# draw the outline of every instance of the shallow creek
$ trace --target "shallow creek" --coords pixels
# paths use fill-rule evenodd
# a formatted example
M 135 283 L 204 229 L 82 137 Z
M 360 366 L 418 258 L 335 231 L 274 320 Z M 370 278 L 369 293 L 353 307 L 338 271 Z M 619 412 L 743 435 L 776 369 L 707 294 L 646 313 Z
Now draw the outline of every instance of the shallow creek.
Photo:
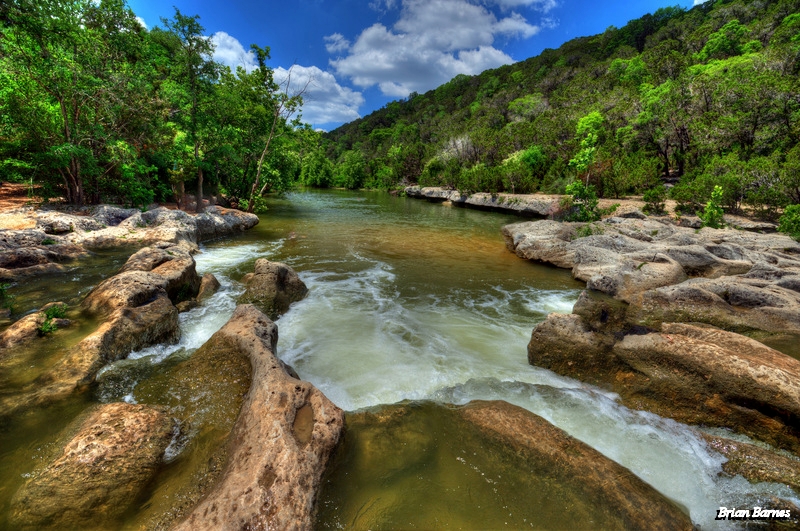
M 707 450 L 691 429 L 670 420 L 619 406 L 614 395 L 529 365 L 526 348 L 533 327 L 552 311 L 569 313 L 583 286 L 566 271 L 525 262 L 506 250 L 499 228 L 520 218 L 439 205 L 381 194 L 330 191 L 293 193 L 270 201 L 270 211 L 256 228 L 235 239 L 205 244 L 196 259 L 199 273 L 213 272 L 224 286 L 206 305 L 181 315 L 183 337 L 178 345 L 160 346 L 138 352 L 102 370 L 92 397 L 13 420 L 3 428 L 0 456 L 0 511 L 8 511 L 8 501 L 26 475 L 52 452 L 53 437 L 89 402 L 125 401 L 164 404 L 178 415 L 186 403 L 202 403 L 202 381 L 178 394 L 163 376 L 183 361 L 227 321 L 242 290 L 239 280 L 260 256 L 290 264 L 308 285 L 310 295 L 279 319 L 278 355 L 350 414 L 346 444 L 339 453 L 321 495 L 318 527 L 355 529 L 438 528 L 603 528 L 602 521 L 570 520 L 563 515 L 571 509 L 548 502 L 547 484 L 533 482 L 523 471 L 499 462 L 492 452 L 480 446 L 427 401 L 460 405 L 475 399 L 508 401 L 538 414 L 625 467 L 684 508 L 702 529 L 714 529 L 716 508 L 751 506 L 770 496 L 793 497 L 786 487 L 718 477 L 724 458 Z M 172 465 L 120 524 L 123 529 L 145 527 L 182 494 L 180 482 L 191 481 L 189 452 L 203 448 L 205 433 L 183 432 L 167 452 Z M 414 400 L 415 420 L 390 433 L 370 424 L 367 412 L 380 412 L 382 405 Z M 205 414 L 231 417 L 233 412 L 211 405 Z M 572 507 L 581 515 L 591 510 Z

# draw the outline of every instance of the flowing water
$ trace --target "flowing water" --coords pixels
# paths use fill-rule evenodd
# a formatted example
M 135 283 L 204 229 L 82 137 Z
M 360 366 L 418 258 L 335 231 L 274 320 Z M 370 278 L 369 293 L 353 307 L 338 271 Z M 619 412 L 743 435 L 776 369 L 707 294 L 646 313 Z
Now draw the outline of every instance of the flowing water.
M 566 271 L 523 261 L 505 249 L 499 228 L 519 218 L 373 193 L 329 192 L 297 192 L 269 202 L 270 209 L 257 227 L 234 239 L 206 244 L 196 259 L 199 273 L 214 272 L 224 287 L 206 305 L 181 315 L 182 338 L 179 344 L 143 350 L 102 370 L 92 400 L 161 403 L 178 410 L 176 394 L 164 381 L 228 319 L 242 290 L 239 280 L 260 256 L 290 264 L 310 288 L 308 297 L 279 319 L 278 355 L 348 413 L 406 401 L 463 404 L 474 399 L 502 399 L 536 413 L 621 464 L 683 508 L 702 529 L 714 529 L 716 508 L 750 506 L 770 496 L 793 497 L 789 489 L 771 484 L 751 485 L 741 478 L 719 477 L 723 457 L 708 451 L 692 430 L 675 422 L 620 406 L 614 395 L 527 364 L 526 346 L 533 327 L 551 312 L 569 312 L 583 287 Z M 381 444 L 382 432 L 350 415 L 348 440 L 381 450 L 371 463 L 355 450 L 344 450 L 351 457 L 338 459 L 320 499 L 319 528 L 493 528 L 508 527 L 564 528 L 570 526 L 554 512 L 531 510 L 529 498 L 521 494 L 529 485 L 504 482 L 478 451 L 444 449 L 449 427 L 422 446 L 438 445 L 421 467 L 419 453 Z M 46 429 L 31 430 L 17 423 L 6 431 L 16 440 L 1 456 L 16 463 L 0 469 L 0 509 L 6 509 L 8 499 L 30 469 L 44 458 L 42 449 L 67 422 L 62 419 Z M 402 446 L 438 425 L 436 409 L 420 405 L 418 423 L 406 435 L 396 434 Z M 180 491 L 164 485 L 191 477 L 179 467 L 159 479 L 139 507 L 151 511 L 159 493 Z M 191 433 L 171 446 L 168 457 L 177 461 L 192 448 Z M 444 486 L 455 477 L 458 488 L 435 488 L 422 498 L 413 495 L 415 481 Z M 135 528 L 147 520 L 132 511 L 120 528 Z M 504 485 L 485 491 L 488 477 Z M 479 519 L 474 517 L 474 505 L 484 505 Z M 365 518 L 364 500 L 371 500 L 369 518 Z M 73 418 L 78 405 L 58 418 Z M 381 476 L 368 480 L 371 469 Z

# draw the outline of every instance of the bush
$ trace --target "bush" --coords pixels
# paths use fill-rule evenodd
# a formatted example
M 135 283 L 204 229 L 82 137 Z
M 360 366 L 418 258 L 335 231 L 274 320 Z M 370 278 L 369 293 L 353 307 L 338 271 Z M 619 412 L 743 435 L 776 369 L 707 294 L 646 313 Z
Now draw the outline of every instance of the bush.
M 778 228 L 779 232 L 785 233 L 795 239 L 800 241 L 800 205 L 796 204 L 787 207 L 782 215 L 779 219 L 779 224 Z
M 720 204 L 722 200 L 724 192 L 722 187 L 717 185 L 712 192 L 711 198 L 707 203 L 703 212 L 698 213 L 698 215 L 702 221 L 702 227 L 720 228 L 724 227 L 724 219 L 723 221 L 724 212 Z
M 47 319 L 59 318 L 63 318 L 66 316 L 67 306 L 66 304 L 57 304 L 46 309 L 44 313 Z
M 567 221 L 590 222 L 599 220 L 602 214 L 598 209 L 598 198 L 594 185 L 585 185 L 580 179 L 566 186 L 566 193 L 571 196 L 562 201 L 562 208 L 569 210 L 564 219 Z
M 643 209 L 646 214 L 660 214 L 665 212 L 665 203 L 667 195 L 667 191 L 662 183 L 654 188 L 644 191 L 643 198 L 646 204 Z

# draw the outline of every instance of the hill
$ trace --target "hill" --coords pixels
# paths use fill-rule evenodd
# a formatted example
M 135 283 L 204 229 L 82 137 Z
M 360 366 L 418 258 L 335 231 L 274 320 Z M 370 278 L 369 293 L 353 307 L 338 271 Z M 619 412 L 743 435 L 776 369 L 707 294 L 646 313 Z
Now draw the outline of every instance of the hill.
M 679 7 L 665 8 L 594 36 L 575 39 L 532 58 L 473 76 L 460 75 L 434 90 L 391 103 L 369 115 L 326 134 L 321 151 L 305 160 L 301 178 L 305 185 L 388 188 L 409 183 L 450 187 L 464 191 L 528 193 L 539 191 L 561 193 L 569 182 L 579 178 L 595 186 L 601 196 L 612 197 L 643 192 L 665 182 L 675 185 L 671 195 L 688 210 L 708 200 L 717 184 L 723 187 L 723 205 L 731 212 L 747 207 L 765 217 L 774 217 L 781 206 L 800 202 L 800 12 L 800 0 L 716 0 L 685 10 Z

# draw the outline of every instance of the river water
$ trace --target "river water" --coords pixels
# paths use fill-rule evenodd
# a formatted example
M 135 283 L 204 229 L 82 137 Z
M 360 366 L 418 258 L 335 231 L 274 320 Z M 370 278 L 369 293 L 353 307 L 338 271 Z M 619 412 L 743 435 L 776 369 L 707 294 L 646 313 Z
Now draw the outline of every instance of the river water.
M 239 280 L 260 256 L 291 265 L 309 287 L 309 295 L 279 319 L 278 355 L 347 412 L 380 411 L 382 406 L 403 401 L 420 404 L 417 424 L 407 429 L 415 436 L 397 435 L 400 446 L 443 425 L 438 441 L 453 437 L 428 401 L 461 405 L 474 399 L 504 400 L 534 412 L 618 462 L 685 509 L 702 529 L 714 529 L 716 508 L 751 506 L 770 496 L 793 497 L 787 488 L 768 484 L 750 485 L 744 479 L 719 477 L 724 458 L 708 450 L 691 429 L 670 420 L 619 406 L 614 395 L 528 364 L 526 348 L 533 327 L 552 311 L 569 313 L 583 286 L 566 271 L 523 261 L 505 249 L 500 227 L 519 218 L 373 193 L 316 191 L 292 193 L 272 201 L 257 227 L 235 239 L 205 244 L 196 259 L 199 273 L 213 272 L 224 286 L 206 305 L 181 315 L 183 337 L 178 345 L 153 347 L 102 370 L 93 400 L 143 402 L 142 383 L 155 372 L 188 356 L 227 321 L 242 290 Z M 322 494 L 319 528 L 327 528 L 566 528 L 556 515 L 538 519 L 521 486 L 491 475 L 490 465 L 469 449 L 433 452 L 437 463 L 420 466 L 418 451 L 378 444 L 385 433 L 374 429 L 357 413 L 350 415 L 348 439 L 381 448 L 368 464 L 356 451 L 347 459 L 338 459 Z M 37 445 L 45 444 L 16 427 L 12 432 L 22 440 L 8 456 L 24 463 L 0 469 L 0 473 L 23 475 L 42 457 Z M 478 503 L 442 486 L 444 477 L 458 477 L 459 487 L 465 482 L 492 486 Z M 1 479 L 0 496 L 7 498 L 18 479 Z M 423 482 L 429 485 L 422 498 L 411 493 Z M 135 528 L 142 523 L 134 516 L 120 528 Z M 190 446 L 184 442 L 171 452 L 176 453 Z M 52 427 L 41 436 L 54 437 Z

